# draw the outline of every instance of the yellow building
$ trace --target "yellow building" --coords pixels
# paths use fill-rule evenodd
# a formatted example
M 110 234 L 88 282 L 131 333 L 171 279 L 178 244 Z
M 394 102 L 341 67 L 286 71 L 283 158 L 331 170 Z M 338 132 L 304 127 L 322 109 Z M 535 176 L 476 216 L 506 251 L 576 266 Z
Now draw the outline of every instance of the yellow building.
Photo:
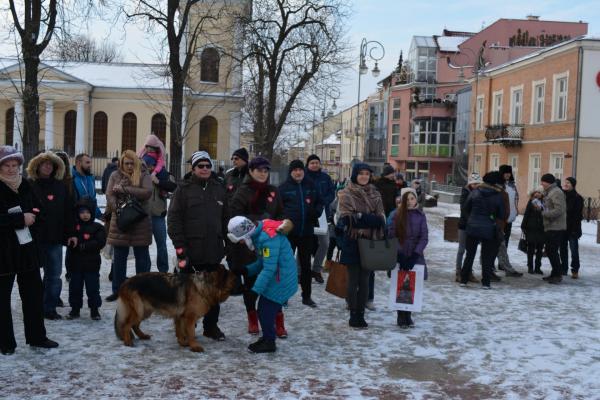
M 63 149 L 72 155 L 85 151 L 95 157 L 113 156 L 127 149 L 137 150 L 142 146 L 147 134 L 154 133 L 162 139 L 168 151 L 170 141 L 169 126 L 171 103 L 171 90 L 168 66 L 131 63 L 95 63 L 43 61 L 39 66 L 40 122 L 40 149 Z M 228 54 L 235 54 L 241 47 L 241 30 L 236 28 L 232 18 L 223 13 L 220 21 L 204 27 L 205 31 L 197 40 L 196 55 L 192 64 L 184 96 L 183 124 L 185 135 L 183 156 L 186 160 L 197 149 L 207 150 L 214 159 L 228 160 L 231 153 L 240 146 L 241 95 L 242 82 L 241 69 Z M 23 107 L 20 94 L 22 85 L 22 67 L 16 59 L 0 59 L 0 144 L 13 144 L 21 148 L 22 142 L 20 134 L 23 120 Z M 192 13 L 192 21 L 211 11 L 199 9 Z M 242 7 L 246 2 L 240 1 Z

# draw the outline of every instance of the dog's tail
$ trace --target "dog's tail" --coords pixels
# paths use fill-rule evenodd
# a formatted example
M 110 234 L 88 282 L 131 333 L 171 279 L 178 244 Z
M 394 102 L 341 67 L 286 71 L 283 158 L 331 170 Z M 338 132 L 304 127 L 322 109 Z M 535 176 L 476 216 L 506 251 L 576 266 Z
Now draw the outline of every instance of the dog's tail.
M 114 322 L 114 327 L 115 333 L 118 339 L 123 340 L 123 333 L 122 335 L 124 322 L 127 317 L 127 311 L 121 298 L 119 297 L 117 300 L 117 304 L 115 313 Z

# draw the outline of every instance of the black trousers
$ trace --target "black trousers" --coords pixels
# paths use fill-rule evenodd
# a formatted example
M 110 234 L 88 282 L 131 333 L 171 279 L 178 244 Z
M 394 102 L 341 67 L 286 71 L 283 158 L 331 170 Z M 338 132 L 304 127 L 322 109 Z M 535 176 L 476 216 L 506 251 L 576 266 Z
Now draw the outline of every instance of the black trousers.
M 564 237 L 564 231 L 547 231 L 544 233 L 545 247 L 546 253 L 549 260 L 552 268 L 551 275 L 553 277 L 562 277 L 562 266 L 559 254 L 559 249 L 562 241 Z
M 31 344 L 40 343 L 46 339 L 46 332 L 44 324 L 43 307 L 43 289 L 39 268 L 28 271 L 20 272 L 16 274 L 17 281 L 22 305 L 26 343 Z M 15 279 L 15 274 L 0 276 L 0 347 L 4 349 L 12 349 L 16 348 L 12 318 L 11 305 L 11 294 Z
M 300 281 L 303 299 L 311 297 L 312 270 L 311 269 L 311 259 L 313 243 L 315 236 L 303 236 L 305 237 L 289 235 L 288 238 L 293 251 L 298 250 L 298 259 L 300 266 Z
M 334 251 L 337 246 L 337 242 L 335 236 L 330 236 L 329 240 L 329 244 L 326 257 L 326 260 L 332 260 Z
M 511 233 L 512 227 L 512 223 L 508 223 L 505 225 L 504 232 L 504 237 L 505 245 L 507 248 L 508 250 L 508 245 Z
M 496 256 L 497 256 L 500 243 L 496 238 L 486 240 L 467 235 L 465 246 L 466 254 L 461 271 L 461 283 L 467 283 L 472 272 L 472 268 L 478 245 L 481 243 L 482 282 L 482 285 L 486 286 L 490 286 L 490 278 Z
M 212 307 L 209 310 L 203 317 L 203 327 L 206 331 L 206 329 L 217 325 L 219 319 L 220 311 L 220 304 L 217 304 Z M 184 273 L 189 273 L 200 272 L 205 271 L 210 272 L 214 271 L 218 268 L 219 264 L 200 264 L 196 265 L 192 265 L 181 272 Z
M 369 293 L 369 276 L 371 271 L 364 269 L 359 264 L 347 265 L 348 273 L 348 279 L 347 300 L 350 310 L 354 312 L 364 313 L 365 305 L 367 301 Z
M 534 264 L 536 269 L 540 269 L 541 268 L 543 252 L 544 247 L 544 243 L 538 243 L 528 242 L 527 247 L 527 263 L 528 269 L 534 268 Z M 535 257 L 535 265 L 534 262 L 534 255 Z

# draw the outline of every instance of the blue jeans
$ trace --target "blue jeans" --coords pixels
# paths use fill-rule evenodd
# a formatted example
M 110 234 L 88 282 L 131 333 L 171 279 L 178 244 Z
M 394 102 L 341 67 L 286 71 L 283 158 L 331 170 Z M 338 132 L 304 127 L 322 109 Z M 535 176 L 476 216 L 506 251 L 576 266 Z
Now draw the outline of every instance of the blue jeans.
M 572 236 L 565 232 L 565 236 L 559 248 L 560 252 L 560 256 L 562 268 L 562 273 L 567 275 L 569 267 L 569 248 L 571 253 L 571 268 L 572 272 L 578 272 L 580 267 L 578 239 L 576 236 Z
M 86 292 L 88 300 L 88 307 L 91 309 L 100 307 L 102 302 L 101 300 L 100 293 L 99 272 L 91 272 L 76 270 L 71 270 L 71 278 L 69 282 L 69 303 L 72 309 L 81 309 L 83 305 L 83 290 L 85 285 Z
M 46 313 L 56 312 L 56 308 L 59 300 L 62 288 L 62 282 L 61 278 L 63 257 L 62 256 L 62 244 L 48 244 L 42 243 L 40 246 L 43 257 L 43 266 L 44 274 L 43 281 L 44 293 L 43 297 L 44 311 Z
M 275 321 L 277 313 L 281 311 L 281 305 L 270 300 L 260 295 L 258 302 L 258 316 L 262 330 L 263 334 L 263 338 L 271 340 L 275 340 L 276 338 Z
M 113 273 L 112 288 L 113 294 L 117 294 L 121 285 L 125 280 L 127 268 L 127 259 L 129 252 L 129 247 L 125 246 L 114 246 L 113 265 Z M 136 274 L 150 271 L 151 261 L 149 253 L 149 246 L 140 246 L 138 247 L 133 247 L 135 259 Z
M 168 272 L 169 268 L 168 257 L 168 252 L 166 243 L 167 235 L 166 224 L 164 216 L 152 216 L 152 225 L 153 235 L 157 249 L 157 268 L 159 272 Z

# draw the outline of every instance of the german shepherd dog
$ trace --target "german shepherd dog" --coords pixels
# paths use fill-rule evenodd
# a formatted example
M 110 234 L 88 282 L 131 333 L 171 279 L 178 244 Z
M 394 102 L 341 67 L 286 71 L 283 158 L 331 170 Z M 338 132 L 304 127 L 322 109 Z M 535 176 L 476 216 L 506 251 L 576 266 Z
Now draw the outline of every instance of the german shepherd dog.
M 213 306 L 226 300 L 235 284 L 235 274 L 220 265 L 214 272 L 182 273 L 177 274 L 156 272 L 142 273 L 130 278 L 123 283 L 119 291 L 114 323 L 115 332 L 118 338 L 122 340 L 126 346 L 133 346 L 133 330 L 140 340 L 148 340 L 151 336 L 140 331 L 140 323 L 149 317 L 155 312 L 164 316 L 173 318 L 177 340 L 181 346 L 189 346 L 192 351 L 199 352 L 205 351 L 195 337 L 195 327 L 197 320 L 205 315 Z

